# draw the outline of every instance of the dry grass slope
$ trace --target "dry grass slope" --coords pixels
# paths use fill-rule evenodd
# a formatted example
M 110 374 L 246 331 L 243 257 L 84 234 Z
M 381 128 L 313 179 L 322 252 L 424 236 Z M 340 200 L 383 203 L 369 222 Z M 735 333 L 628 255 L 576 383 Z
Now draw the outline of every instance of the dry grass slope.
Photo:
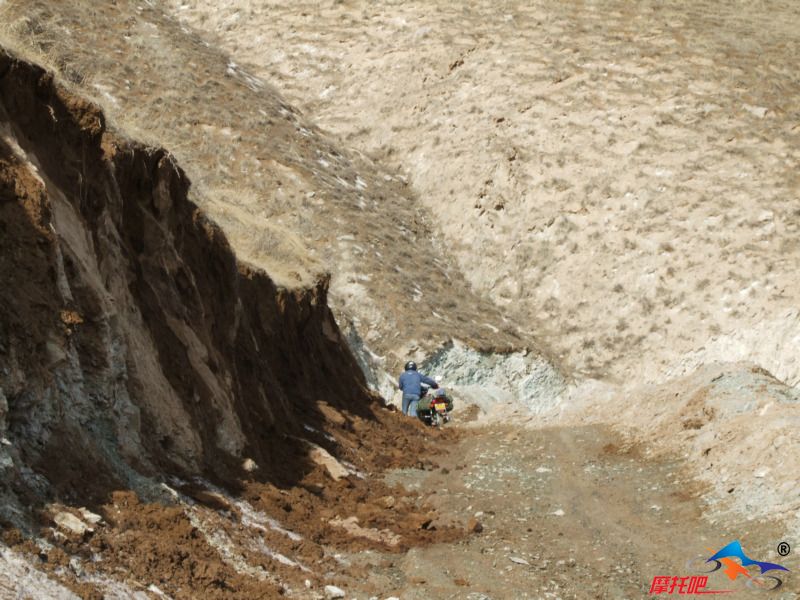
M 800 324 L 794 303 L 799 291 L 794 268 L 800 258 L 800 177 L 796 168 L 800 155 L 798 6 L 791 2 L 684 1 L 498 2 L 280 2 L 171 0 L 176 16 L 202 30 L 273 83 L 293 102 L 314 114 L 319 124 L 370 155 L 405 171 L 472 284 L 492 297 L 511 319 L 545 335 L 570 367 L 594 376 L 656 380 L 687 371 L 708 360 L 753 360 L 790 383 L 800 382 Z
M 326 270 L 332 271 L 331 296 L 342 323 L 352 321 L 359 337 L 376 353 L 378 365 L 392 369 L 411 351 L 432 347 L 453 336 L 487 349 L 504 349 L 524 345 L 514 328 L 490 302 L 471 292 L 469 284 L 446 256 L 403 179 L 376 166 L 368 157 L 341 148 L 266 83 L 177 21 L 168 17 L 152 2 L 137 3 L 125 0 L 111 4 L 27 2 L 6 2 L 0 9 L 9 40 L 48 60 L 60 74 L 103 106 L 113 124 L 141 138 L 162 144 L 175 154 L 193 182 L 193 198 L 222 226 L 240 258 L 266 270 L 282 286 L 306 286 Z

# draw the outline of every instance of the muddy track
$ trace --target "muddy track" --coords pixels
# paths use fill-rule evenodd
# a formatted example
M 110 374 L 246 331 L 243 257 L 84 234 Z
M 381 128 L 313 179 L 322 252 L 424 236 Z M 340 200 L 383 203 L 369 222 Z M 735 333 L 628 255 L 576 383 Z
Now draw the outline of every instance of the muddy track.
M 450 518 L 466 521 L 471 517 L 481 522 L 483 531 L 451 547 L 437 546 L 413 550 L 387 568 L 379 565 L 371 572 L 367 592 L 397 595 L 405 600 L 429 598 L 647 598 L 654 575 L 689 576 L 687 561 L 738 538 L 750 554 L 785 564 L 794 571 L 792 556 L 780 560 L 775 551 L 781 533 L 777 524 L 749 522 L 713 523 L 703 515 L 708 511 L 700 497 L 702 491 L 689 477 L 679 460 L 657 461 L 644 458 L 636 447 L 627 447 L 617 434 L 606 428 L 594 426 L 530 430 L 491 426 L 464 437 L 435 472 L 405 470 L 392 472 L 387 479 L 420 491 L 434 506 L 446 506 Z M 708 589 L 736 589 L 725 597 L 752 597 L 742 578 L 732 583 L 719 573 L 709 577 Z M 770 594 L 773 598 L 797 598 L 798 584 L 787 577 L 780 593 Z

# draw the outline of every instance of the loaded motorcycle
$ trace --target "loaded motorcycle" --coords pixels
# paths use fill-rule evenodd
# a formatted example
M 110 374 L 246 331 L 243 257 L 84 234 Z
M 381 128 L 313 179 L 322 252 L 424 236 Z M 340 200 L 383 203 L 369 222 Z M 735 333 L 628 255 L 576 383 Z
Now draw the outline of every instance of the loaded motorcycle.
M 451 399 L 443 388 L 439 388 L 430 393 L 430 387 L 423 386 L 422 391 L 417 409 L 417 417 L 424 423 L 431 426 L 438 427 L 450 421 L 450 413 L 453 408 L 453 403 Z

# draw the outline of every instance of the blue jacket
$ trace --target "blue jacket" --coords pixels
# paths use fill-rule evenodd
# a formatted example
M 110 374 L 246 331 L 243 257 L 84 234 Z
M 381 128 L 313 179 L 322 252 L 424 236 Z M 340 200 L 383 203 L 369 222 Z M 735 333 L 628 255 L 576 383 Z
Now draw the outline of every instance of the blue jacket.
M 414 370 L 409 370 L 400 375 L 398 388 L 403 391 L 403 395 L 421 395 L 421 384 L 424 383 L 433 388 L 438 388 L 436 381 Z

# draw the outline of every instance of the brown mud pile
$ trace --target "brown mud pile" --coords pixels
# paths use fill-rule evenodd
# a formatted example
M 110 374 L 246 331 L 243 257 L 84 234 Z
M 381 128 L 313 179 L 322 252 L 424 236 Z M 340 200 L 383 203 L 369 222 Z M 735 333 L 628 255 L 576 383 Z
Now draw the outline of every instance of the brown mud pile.
M 287 581 L 308 579 L 313 586 L 339 571 L 329 548 L 402 550 L 410 545 L 454 538 L 459 534 L 414 497 L 373 481 L 370 474 L 383 467 L 430 463 L 432 434 L 379 406 L 378 398 L 370 392 L 328 308 L 326 278 L 307 289 L 280 289 L 266 274 L 238 261 L 220 229 L 187 198 L 189 182 L 168 152 L 135 144 L 107 129 L 102 111 L 57 84 L 46 71 L 0 50 L 0 398 L 0 516 L 4 540 L 83 597 L 99 597 L 118 584 L 137 591 L 154 586 L 175 597 L 271 597 L 290 588 Z M 347 473 L 332 477 L 330 467 L 308 458 L 314 446 Z M 102 519 L 94 523 L 78 509 L 85 505 Z
M 4 529 L 2 541 L 83 598 L 102 598 L 108 591 L 102 583 L 108 576 L 125 582 L 131 590 L 152 592 L 152 586 L 174 598 L 273 598 L 306 590 L 306 579 L 312 591 L 332 582 L 346 588 L 363 576 L 363 565 L 346 565 L 336 554 L 370 550 L 397 554 L 411 548 L 464 538 L 464 525 L 445 521 L 445 517 L 412 493 L 380 481 L 373 470 L 380 466 L 434 469 L 438 448 L 459 438 L 453 432 L 423 431 L 415 424 L 400 420 L 394 411 L 378 409 L 375 421 L 342 415 L 342 423 L 328 423 L 327 433 L 341 445 L 343 455 L 358 461 L 354 474 L 335 482 L 319 464 L 293 487 L 284 488 L 252 477 L 239 480 L 240 494 L 235 497 L 197 477 L 190 482 L 174 480 L 178 497 L 175 504 L 145 503 L 130 491 L 114 491 L 103 504 L 93 508 L 103 520 L 81 536 L 59 528 L 52 517 L 58 509 L 82 518 L 77 507 L 49 506 L 40 512 L 41 533 L 50 546 L 44 549 L 12 528 Z M 349 534 L 334 524 L 355 517 L 364 532 L 381 532 L 381 540 Z M 359 448 L 358 438 L 372 441 Z

